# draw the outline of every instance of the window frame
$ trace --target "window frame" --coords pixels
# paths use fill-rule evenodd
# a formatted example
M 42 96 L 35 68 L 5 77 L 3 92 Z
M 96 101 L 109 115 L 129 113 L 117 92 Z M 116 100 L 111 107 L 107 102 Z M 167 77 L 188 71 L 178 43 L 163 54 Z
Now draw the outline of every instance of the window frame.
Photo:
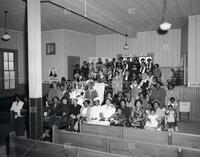
M 0 66 L 2 66 L 2 68 L 0 72 L 0 76 L 2 76 L 2 80 L 1 78 L 2 81 L 0 81 L 2 89 L 1 87 L 0 91 L 3 92 L 16 92 L 18 88 L 18 51 L 15 49 L 0 48 L 0 54 L 2 58 L 2 61 L 0 62 Z M 13 55 L 14 59 L 13 57 L 14 61 L 14 66 L 13 64 L 14 68 L 13 66 L 14 70 L 13 70 L 15 73 L 15 88 L 9 89 L 5 89 L 5 85 L 4 83 L 5 79 L 4 76 L 4 72 L 8 70 L 4 70 L 4 52 L 12 52 L 14 56 Z M 8 71 L 10 71 L 9 69 Z

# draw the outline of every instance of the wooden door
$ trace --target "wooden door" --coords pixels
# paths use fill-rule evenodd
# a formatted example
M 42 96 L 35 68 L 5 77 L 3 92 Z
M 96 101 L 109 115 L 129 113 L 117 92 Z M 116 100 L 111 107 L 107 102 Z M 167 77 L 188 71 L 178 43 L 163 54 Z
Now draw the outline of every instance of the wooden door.
M 68 79 L 73 80 L 73 70 L 75 69 L 75 65 L 78 64 L 80 65 L 80 57 L 78 56 L 67 56 L 68 66 Z

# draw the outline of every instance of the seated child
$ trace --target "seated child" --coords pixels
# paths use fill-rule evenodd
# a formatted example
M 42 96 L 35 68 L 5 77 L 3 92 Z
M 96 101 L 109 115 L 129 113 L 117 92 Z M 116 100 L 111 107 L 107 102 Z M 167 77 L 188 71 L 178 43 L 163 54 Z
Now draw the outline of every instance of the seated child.
M 110 117 L 110 125 L 113 126 L 125 126 L 125 125 L 127 121 L 127 119 L 125 115 L 123 113 L 122 115 L 122 110 L 119 108 L 115 114 Z
M 158 120 L 158 115 L 155 114 L 155 110 L 153 108 L 152 110 L 151 108 L 150 113 L 147 118 L 147 123 L 146 121 L 145 128 L 148 129 L 156 129 L 158 126 L 158 122 L 157 118 Z
M 166 110 L 165 115 L 166 113 L 166 122 L 168 127 L 168 131 L 173 131 L 175 128 L 175 124 L 176 114 L 175 110 L 174 110 L 172 105 L 169 105 Z

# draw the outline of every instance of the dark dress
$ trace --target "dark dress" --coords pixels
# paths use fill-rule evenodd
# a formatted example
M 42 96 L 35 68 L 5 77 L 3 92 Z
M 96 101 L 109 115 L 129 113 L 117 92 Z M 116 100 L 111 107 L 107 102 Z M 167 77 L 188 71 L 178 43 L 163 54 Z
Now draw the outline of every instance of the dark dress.
M 143 119 L 145 115 L 145 110 L 141 108 L 137 109 L 136 108 L 133 112 L 132 110 L 133 113 L 130 118 L 130 126 L 133 127 L 142 128 L 140 129 L 144 128 L 145 122 L 145 120 L 143 120 L 135 121 L 138 119 Z

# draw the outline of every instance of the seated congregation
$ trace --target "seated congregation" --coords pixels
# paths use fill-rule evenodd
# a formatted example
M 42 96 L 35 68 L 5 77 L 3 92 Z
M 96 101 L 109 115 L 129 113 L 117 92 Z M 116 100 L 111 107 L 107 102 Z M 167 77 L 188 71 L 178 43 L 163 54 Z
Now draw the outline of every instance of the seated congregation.
M 84 62 L 81 68 L 77 64 L 73 72 L 74 80 L 66 80 L 63 76 L 60 82 L 53 81 L 50 89 L 46 98 L 46 102 L 43 108 L 44 112 L 44 128 L 52 127 L 52 125 L 57 125 L 59 129 L 63 129 L 73 131 L 79 131 L 79 126 L 80 122 L 92 124 L 117 126 L 138 128 L 142 129 L 178 131 L 177 122 L 179 119 L 178 111 L 179 101 L 179 94 L 176 90 L 175 85 L 175 77 L 172 72 L 170 79 L 168 79 L 168 85 L 166 89 L 162 87 L 161 76 L 162 74 L 158 64 L 154 64 L 149 58 L 147 62 L 143 59 L 139 61 L 138 57 L 134 57 L 132 61 L 128 57 L 125 61 L 121 56 L 117 62 L 115 58 L 110 62 L 106 58 L 104 64 L 99 57 L 97 64 Z M 96 84 L 100 84 L 100 88 L 95 88 Z M 103 94 L 103 100 L 101 97 Z

